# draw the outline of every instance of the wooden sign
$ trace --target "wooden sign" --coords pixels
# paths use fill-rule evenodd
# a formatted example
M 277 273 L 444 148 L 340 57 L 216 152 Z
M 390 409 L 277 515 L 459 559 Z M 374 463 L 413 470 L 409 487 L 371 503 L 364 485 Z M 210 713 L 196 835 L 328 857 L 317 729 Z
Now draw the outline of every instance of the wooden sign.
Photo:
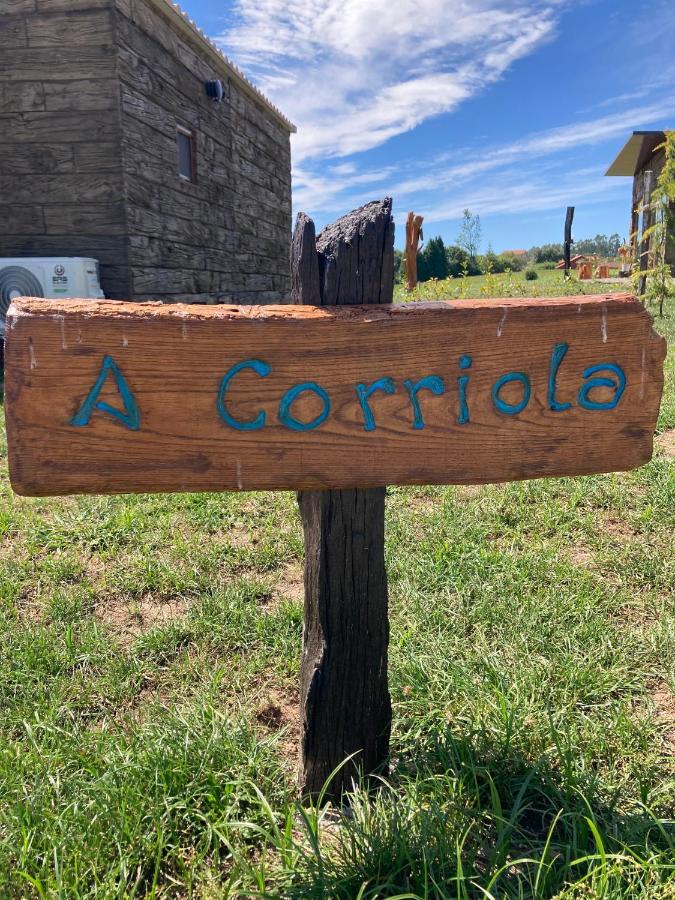
M 631 469 L 649 460 L 662 389 L 665 345 L 639 301 L 628 295 L 540 299 L 500 299 L 361 307 L 251 306 L 193 306 L 90 301 L 16 300 L 8 312 L 5 392 L 11 480 L 16 493 L 28 495 L 131 492 L 341 488 L 401 484 L 481 483 Z

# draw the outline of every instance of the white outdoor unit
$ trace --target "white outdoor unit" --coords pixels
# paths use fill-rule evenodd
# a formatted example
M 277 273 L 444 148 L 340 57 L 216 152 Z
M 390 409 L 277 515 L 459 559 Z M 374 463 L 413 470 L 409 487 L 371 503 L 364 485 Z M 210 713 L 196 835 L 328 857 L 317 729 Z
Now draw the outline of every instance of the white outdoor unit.
M 23 296 L 49 298 L 80 298 L 103 299 L 104 295 L 100 288 L 98 263 L 94 258 L 56 257 L 0 258 L 0 336 L 4 336 L 6 314 L 11 301 L 17 297 Z

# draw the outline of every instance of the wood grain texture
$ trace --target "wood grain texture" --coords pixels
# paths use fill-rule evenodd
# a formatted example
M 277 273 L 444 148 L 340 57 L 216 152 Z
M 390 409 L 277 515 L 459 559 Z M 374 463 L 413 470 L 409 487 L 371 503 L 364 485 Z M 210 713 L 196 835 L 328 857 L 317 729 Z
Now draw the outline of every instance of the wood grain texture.
M 320 300 L 319 264 L 316 248 L 316 235 L 314 223 L 305 213 L 299 212 L 297 218 L 292 241 L 291 256 L 291 302 L 295 304 L 318 304 Z
M 18 300 L 10 310 L 6 354 L 6 392 L 11 471 L 16 491 L 28 494 L 93 493 L 140 491 L 288 489 L 439 483 L 479 483 L 629 469 L 648 461 L 662 388 L 665 341 L 653 331 L 650 317 L 633 296 L 467 301 L 358 308 L 193 306 L 80 301 Z M 138 403 L 142 427 L 133 432 L 107 414 L 96 411 L 85 429 L 68 424 L 95 382 L 106 354 L 115 359 Z M 279 403 L 291 386 L 308 381 L 319 383 L 330 395 L 331 413 L 320 426 L 308 431 L 295 431 L 280 422 Z M 615 409 L 583 409 L 578 400 L 587 367 L 616 364 L 625 372 L 626 388 Z M 216 397 L 222 378 L 236 362 L 257 358 L 272 367 L 268 378 L 244 371 L 234 378 L 226 394 L 232 417 L 243 422 L 265 412 L 265 428 L 243 431 L 228 426 L 217 413 Z M 531 383 L 531 402 L 516 416 L 496 410 L 491 393 L 498 378 L 511 371 L 525 372 Z M 404 380 L 417 381 L 432 374 L 445 380 L 445 394 L 418 393 L 425 427 L 416 430 Z M 354 385 L 391 377 L 395 394 L 376 393 L 371 399 L 376 428 L 367 432 Z M 572 405 L 560 412 L 549 409 L 547 389 L 552 352 L 560 343 L 570 345 L 556 378 L 556 400 Z M 467 398 L 471 422 L 457 425 L 459 358 L 472 356 Z M 304 393 L 291 409 L 300 422 L 310 422 L 323 408 L 316 396 Z M 521 398 L 517 385 L 507 385 L 500 396 L 513 407 Z M 100 398 L 116 405 L 120 400 L 110 378 Z M 613 390 L 599 387 L 590 396 L 595 402 L 609 402 Z
M 288 297 L 290 285 L 288 234 L 290 230 L 290 158 L 280 159 L 278 133 L 270 137 L 265 129 L 269 115 L 245 100 L 245 113 L 231 104 L 236 89 L 226 80 L 224 102 L 215 104 L 206 96 L 204 81 L 216 77 L 210 61 L 205 59 L 200 47 L 146 0 L 140 0 L 116 16 L 122 125 L 122 144 L 132 297 L 173 301 L 188 296 L 205 302 L 238 296 L 240 301 L 283 302 Z M 179 182 L 176 173 L 176 124 L 193 129 L 195 136 L 196 182 Z M 165 242 L 168 248 L 158 250 L 163 262 L 146 258 L 132 237 L 152 238 L 155 245 Z M 197 247 L 192 259 L 185 256 L 181 266 L 171 259 L 169 244 Z M 235 135 L 244 140 L 249 156 L 233 156 L 232 146 Z M 273 177 L 267 169 L 268 155 L 277 153 Z M 233 231 L 242 238 L 243 247 L 233 245 Z M 288 134 L 282 135 L 281 141 L 288 149 Z M 248 266 L 248 257 L 255 257 L 254 267 Z M 261 247 L 260 240 L 275 246 Z
M 298 498 L 305 540 L 303 649 L 300 678 L 300 707 L 302 730 L 299 787 L 302 796 L 318 796 L 322 790 L 338 802 L 360 773 L 383 772 L 388 762 L 392 712 L 388 683 L 388 597 L 385 561 L 385 487 L 299 491 Z M 391 199 L 371 202 L 330 224 L 315 238 L 314 222 L 301 212 L 297 218 L 291 253 L 294 292 L 301 303 L 332 307 L 350 301 L 363 305 L 391 303 L 393 296 L 393 258 L 394 228 Z M 330 455 L 330 449 L 318 447 L 313 450 L 316 457 Z
M 26 22 L 29 46 L 37 48 L 66 46 L 88 48 L 100 46 L 110 46 L 113 40 L 112 11 L 108 9 L 75 11 L 71 7 L 66 13 L 58 14 L 53 10 L 48 14 L 38 14 L 27 17 Z

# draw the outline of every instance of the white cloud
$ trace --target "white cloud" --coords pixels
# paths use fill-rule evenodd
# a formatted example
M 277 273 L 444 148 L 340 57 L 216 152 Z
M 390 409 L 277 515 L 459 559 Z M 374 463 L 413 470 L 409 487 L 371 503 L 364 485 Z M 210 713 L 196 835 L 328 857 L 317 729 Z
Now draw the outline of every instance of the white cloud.
M 392 186 L 392 192 L 397 195 L 406 195 L 429 189 L 458 184 L 467 178 L 514 164 L 527 164 L 535 159 L 594 145 L 615 137 L 624 139 L 632 130 L 649 125 L 675 113 L 675 96 L 670 96 L 658 103 L 628 109 L 621 112 L 583 122 L 577 122 L 530 134 L 522 139 L 499 147 L 489 148 L 480 152 L 466 149 L 460 154 L 467 162 L 447 167 L 442 166 L 443 159 L 438 157 L 427 162 L 423 171 Z
M 553 0 L 382 0 L 235 0 L 233 26 L 217 39 L 300 128 L 292 149 L 296 164 L 312 158 L 340 157 L 371 149 L 437 115 L 452 111 L 461 103 L 501 77 L 513 62 L 529 53 L 553 35 L 559 11 Z
M 468 207 L 475 213 L 482 215 L 533 213 L 556 208 L 563 209 L 568 205 L 580 206 L 600 202 L 612 194 L 624 190 L 624 186 L 615 179 L 602 177 L 595 168 L 575 169 L 552 179 L 515 176 L 465 190 L 454 195 L 425 205 L 424 209 L 425 223 L 437 223 L 460 218 L 464 209 Z
M 616 151 L 632 129 L 659 126 L 675 113 L 671 71 L 664 62 L 659 75 L 650 74 L 647 89 L 637 77 L 633 87 L 607 99 L 579 112 L 565 105 L 569 124 L 527 134 L 517 140 L 491 146 L 484 137 L 452 135 L 450 152 L 424 154 L 418 147 L 383 163 L 387 150 L 359 156 L 437 116 L 450 113 L 502 78 L 512 64 L 530 54 L 554 36 L 562 11 L 576 0 L 294 0 L 231 0 L 235 14 L 229 29 L 216 39 L 299 127 L 293 139 L 293 194 L 295 207 L 317 217 L 317 225 L 373 196 L 393 195 L 399 222 L 411 207 L 423 213 L 428 224 L 456 220 L 467 206 L 485 216 L 530 213 L 543 219 L 546 211 L 572 204 L 587 207 L 608 201 L 626 188 L 622 180 L 603 177 L 606 148 L 600 149 L 601 163 L 589 166 L 592 148 L 616 138 Z M 665 11 L 673 0 L 658 0 Z
M 620 180 L 605 178 L 599 165 L 587 171 L 576 167 L 572 180 L 564 164 L 570 153 L 586 153 L 589 147 L 617 137 L 616 151 L 633 128 L 647 127 L 675 114 L 675 95 L 658 102 L 582 122 L 577 122 L 530 134 L 519 140 L 492 147 L 455 147 L 452 152 L 371 170 L 360 171 L 352 161 L 323 168 L 320 175 L 314 173 L 311 165 L 302 165 L 294 171 L 294 197 L 297 208 L 309 211 L 338 212 L 361 203 L 365 191 L 393 196 L 398 209 L 407 204 L 421 203 L 428 222 L 458 217 L 466 206 L 478 212 L 519 212 L 529 208 L 542 209 L 568 203 L 571 195 L 583 196 L 585 202 L 603 199 L 607 192 L 624 189 Z M 451 202 L 437 197 L 454 197 Z

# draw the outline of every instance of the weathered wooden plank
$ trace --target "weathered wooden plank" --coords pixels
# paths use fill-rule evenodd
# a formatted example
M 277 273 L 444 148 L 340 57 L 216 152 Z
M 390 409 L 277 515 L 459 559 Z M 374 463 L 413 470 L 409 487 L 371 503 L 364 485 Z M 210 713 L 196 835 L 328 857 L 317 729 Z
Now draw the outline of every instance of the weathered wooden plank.
M 37 81 L 27 81 L 10 84 L 0 82 L 0 114 L 15 112 L 24 112 L 44 109 L 44 95 L 42 83 Z M 3 160 L 3 172 L 5 163 Z
M 81 203 L 71 206 L 63 204 L 54 204 L 43 207 L 46 230 L 48 234 L 71 234 L 76 233 L 111 236 L 125 233 L 125 206 L 124 201 L 118 200 L 113 202 L 90 204 Z M 121 196 L 121 177 L 120 180 L 120 192 L 117 196 Z
M 2 133 L 1 143 L 13 144 L 26 142 L 37 143 L 44 141 L 51 144 L 56 143 L 93 142 L 99 140 L 105 141 L 115 139 L 119 132 L 119 118 L 106 111 L 95 111 L 86 113 L 59 111 L 34 111 L 11 117 L 11 128 Z
M 87 48 L 111 45 L 113 40 L 112 21 L 112 11 L 108 9 L 76 11 L 69 5 L 68 13 L 59 13 L 55 10 L 47 14 L 37 14 L 26 18 L 28 41 L 28 46 L 35 48 L 61 47 L 65 45 L 71 48 Z
M 134 264 L 138 266 L 168 268 L 180 268 L 204 270 L 209 259 L 209 267 L 213 269 L 212 259 L 209 253 L 202 247 L 191 246 L 180 242 L 140 235 L 129 235 L 129 248 Z
M 75 110 L 82 112 L 109 110 L 116 110 L 119 102 L 119 88 L 117 83 L 111 79 L 73 81 L 62 83 L 46 82 L 44 86 L 45 108 L 49 111 L 68 111 Z
M 131 271 L 132 281 L 132 288 L 135 294 L 143 296 L 158 296 L 174 295 L 178 298 L 181 293 L 193 294 L 198 293 L 207 293 L 217 289 L 217 274 L 208 271 L 185 268 L 132 267 Z
M 82 203 L 92 203 L 115 200 L 119 197 L 119 174 L 113 173 L 62 174 L 57 179 L 51 174 L 37 173 L 6 176 L 0 175 L 0 196 L 10 196 L 15 204 L 29 204 L 37 200 L 40 204 L 63 203 L 72 202 L 73 198 Z
M 77 10 L 106 9 L 110 8 L 112 4 L 112 0 L 37 0 L 37 9 L 41 12 L 51 13 L 60 12 L 72 12 Z
M 190 234 L 192 225 L 195 221 L 216 226 L 223 224 L 227 209 L 232 207 L 233 199 L 229 187 L 212 183 L 210 193 L 208 182 L 203 185 L 180 181 L 173 168 L 165 172 L 164 183 L 152 181 L 131 173 L 126 176 L 127 201 L 133 205 L 160 213 L 167 219 L 183 219 L 186 236 Z
M 3 0 L 2 9 L 2 13 L 5 15 L 12 15 L 30 13 L 34 12 L 36 9 L 36 0 Z
M 129 89 L 126 85 L 121 84 L 121 105 L 123 115 L 135 117 L 161 135 L 175 143 L 176 121 L 175 109 L 169 113 L 166 108 L 149 97 L 138 91 Z M 199 111 L 191 104 L 186 103 L 179 107 L 180 113 L 180 121 L 183 127 L 197 129 L 199 122 Z
M 45 221 L 42 207 L 31 205 L 26 206 L 1 204 L 0 209 L 0 234 L 7 234 L 14 235 L 43 233 L 45 228 Z
M 122 163 L 119 143 L 115 141 L 93 141 L 73 144 L 72 149 L 76 171 L 85 173 L 89 172 L 116 171 L 121 171 Z
M 26 32 L 26 18 L 19 16 L 8 17 L 0 15 L 0 49 L 16 49 L 25 48 L 28 44 Z
M 92 79 L 99 80 L 108 77 L 115 77 L 115 53 L 113 47 L 87 48 L 72 48 L 67 46 L 58 47 L 21 49 L 21 65 L 17 65 L 16 58 L 11 54 L 0 54 L 0 80 L 18 82 L 39 77 L 42 82 Z
M 41 256 L 91 256 L 108 266 L 118 266 L 124 262 L 126 251 L 126 242 L 122 235 L 111 237 L 82 234 L 56 235 L 47 235 L 42 231 L 30 235 L 2 234 L 0 245 L 3 255 L 8 256 L 24 255 Z M 0 224 L 0 234 L 3 229 Z
M 470 301 L 361 308 L 267 307 L 263 309 L 55 301 L 19 301 L 8 317 L 6 385 L 7 409 L 13 480 L 18 492 L 39 494 L 88 492 L 324 488 L 395 484 L 476 483 L 629 469 L 649 460 L 661 391 L 665 341 L 652 330 L 650 317 L 634 298 L 625 295 L 545 299 Z M 74 427 L 71 422 L 93 386 L 108 355 L 118 364 L 138 407 L 142 427 L 133 430 L 105 412 L 94 411 L 87 427 Z M 248 360 L 259 360 L 269 368 L 269 378 L 247 368 L 223 388 L 224 375 Z M 368 400 L 359 400 L 358 386 L 389 378 Z M 120 404 L 113 378 L 108 378 L 102 400 Z M 303 390 L 295 402 L 290 389 L 307 381 L 322 387 Z M 217 406 L 219 387 L 223 389 L 225 412 Z

